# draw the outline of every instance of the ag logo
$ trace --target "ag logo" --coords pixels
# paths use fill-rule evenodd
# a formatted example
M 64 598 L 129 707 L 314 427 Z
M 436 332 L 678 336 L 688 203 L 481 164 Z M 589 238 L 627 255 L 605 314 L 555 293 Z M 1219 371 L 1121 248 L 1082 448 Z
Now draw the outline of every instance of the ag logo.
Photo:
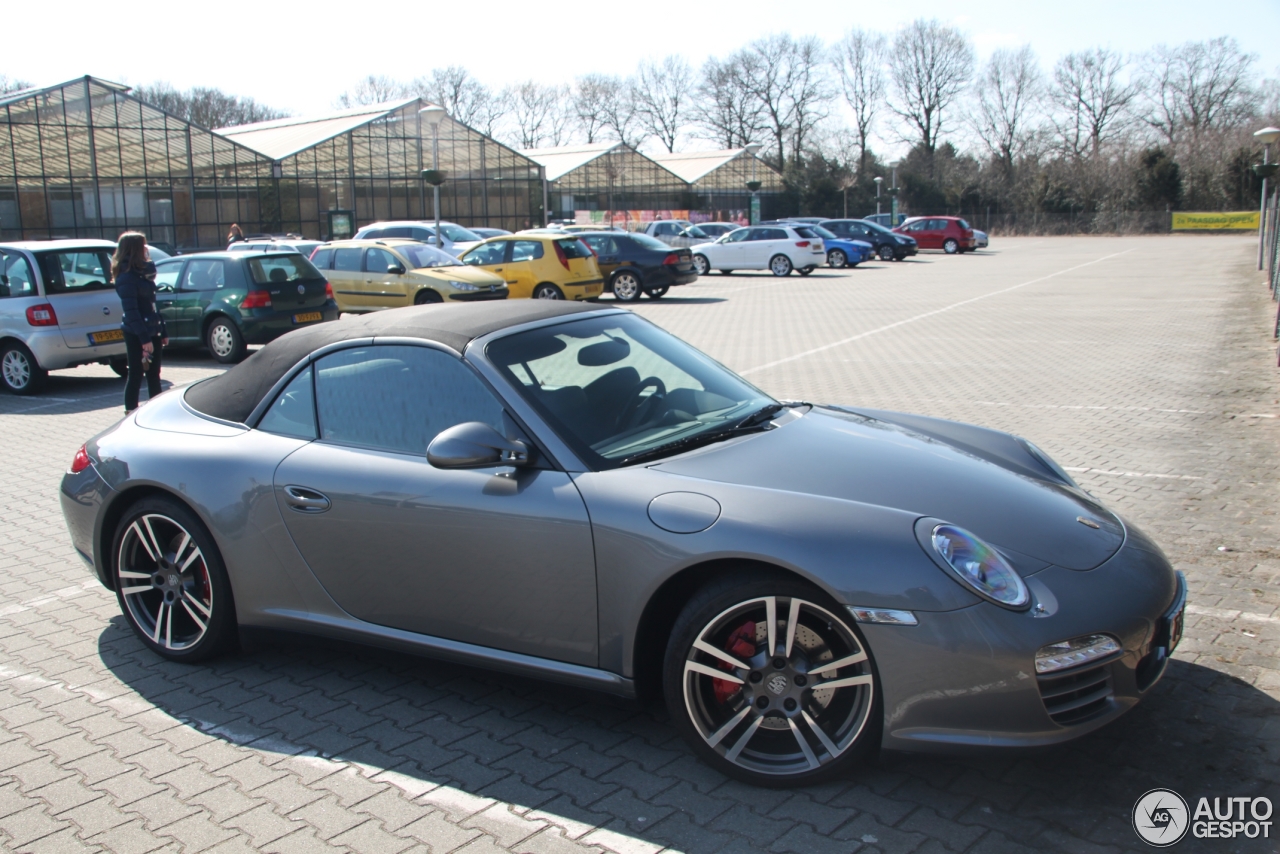
M 1132 823 L 1135 831 L 1144 842 L 1155 847 L 1167 847 L 1178 843 L 1186 834 L 1190 825 L 1187 805 L 1181 796 L 1169 789 L 1158 788 L 1149 791 L 1139 798 L 1132 811 Z
M 776 695 L 781 695 L 787 688 L 789 683 L 786 677 L 781 674 L 776 674 L 770 678 L 766 684 L 769 690 Z

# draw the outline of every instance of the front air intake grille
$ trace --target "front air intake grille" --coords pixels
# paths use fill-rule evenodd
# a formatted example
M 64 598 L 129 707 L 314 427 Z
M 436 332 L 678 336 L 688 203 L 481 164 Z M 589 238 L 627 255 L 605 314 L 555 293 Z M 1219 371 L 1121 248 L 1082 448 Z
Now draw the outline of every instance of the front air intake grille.
M 1037 677 L 1040 694 L 1050 718 L 1059 725 L 1068 726 L 1083 723 L 1106 712 L 1113 694 L 1109 662 L 1098 665 L 1061 674 L 1054 674 Z

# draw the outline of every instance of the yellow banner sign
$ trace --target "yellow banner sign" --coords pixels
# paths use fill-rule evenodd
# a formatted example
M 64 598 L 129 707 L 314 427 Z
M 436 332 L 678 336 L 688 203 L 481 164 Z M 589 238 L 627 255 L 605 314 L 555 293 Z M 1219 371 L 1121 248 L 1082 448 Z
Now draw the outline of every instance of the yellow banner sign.
M 1172 230 L 1258 230 L 1260 222 L 1260 211 L 1248 211 L 1246 212 L 1222 212 L 1172 213 Z

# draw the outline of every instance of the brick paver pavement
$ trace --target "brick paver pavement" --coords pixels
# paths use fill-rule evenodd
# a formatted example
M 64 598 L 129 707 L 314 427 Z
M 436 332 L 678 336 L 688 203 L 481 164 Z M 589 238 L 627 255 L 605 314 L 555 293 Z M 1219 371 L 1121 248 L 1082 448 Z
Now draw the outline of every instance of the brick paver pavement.
M 482 852 L 736 852 L 1108 852 L 1143 848 L 1128 823 L 1136 797 L 1154 786 L 1172 787 L 1185 797 L 1266 795 L 1280 805 L 1280 560 L 1276 516 L 1280 406 L 1269 303 L 1245 237 L 996 239 L 991 252 L 956 258 L 927 253 L 912 261 L 780 280 L 764 275 L 711 276 L 637 309 L 779 396 L 918 411 L 1008 429 L 1033 439 L 1073 472 L 1081 484 L 1152 534 L 1189 578 L 1192 602 L 1186 636 L 1164 680 L 1135 712 L 1092 736 L 1052 750 L 945 757 L 890 754 L 843 781 L 795 791 L 756 789 L 726 780 L 694 760 L 659 711 L 583 692 L 395 654 L 308 642 L 274 645 L 192 668 L 163 662 L 132 639 L 112 596 L 95 583 L 71 551 L 57 504 L 57 482 L 80 442 L 118 418 L 122 383 L 99 367 L 59 373 L 41 398 L 0 397 L 0 847 L 4 850 Z M 1188 840 L 1178 848 L 1220 852 L 1278 850 L 1275 841 Z M 185 383 L 218 369 L 211 361 L 171 359 L 166 378 Z

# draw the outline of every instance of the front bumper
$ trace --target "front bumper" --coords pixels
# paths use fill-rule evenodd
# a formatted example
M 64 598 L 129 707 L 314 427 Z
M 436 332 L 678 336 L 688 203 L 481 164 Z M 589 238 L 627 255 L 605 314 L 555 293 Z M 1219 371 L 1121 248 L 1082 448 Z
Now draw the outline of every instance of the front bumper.
M 1102 566 L 1084 573 L 1051 566 L 1026 578 L 1036 600 L 1046 606 L 1043 616 L 1011 611 L 986 602 L 952 612 L 917 613 L 919 626 L 861 625 L 881 677 L 885 718 L 883 746 L 896 750 L 925 750 L 969 746 L 1040 746 L 1071 740 L 1107 724 L 1134 706 L 1161 677 L 1168 659 L 1167 615 L 1185 598 L 1185 585 L 1163 557 L 1139 534 Z M 1037 677 L 1034 653 L 1045 645 L 1095 633 L 1109 634 L 1120 642 L 1121 650 L 1107 658 Z
M 449 295 L 449 300 L 462 302 L 483 301 L 504 300 L 508 298 L 509 289 L 503 288 L 492 291 L 476 291 L 472 292 L 456 291 Z

